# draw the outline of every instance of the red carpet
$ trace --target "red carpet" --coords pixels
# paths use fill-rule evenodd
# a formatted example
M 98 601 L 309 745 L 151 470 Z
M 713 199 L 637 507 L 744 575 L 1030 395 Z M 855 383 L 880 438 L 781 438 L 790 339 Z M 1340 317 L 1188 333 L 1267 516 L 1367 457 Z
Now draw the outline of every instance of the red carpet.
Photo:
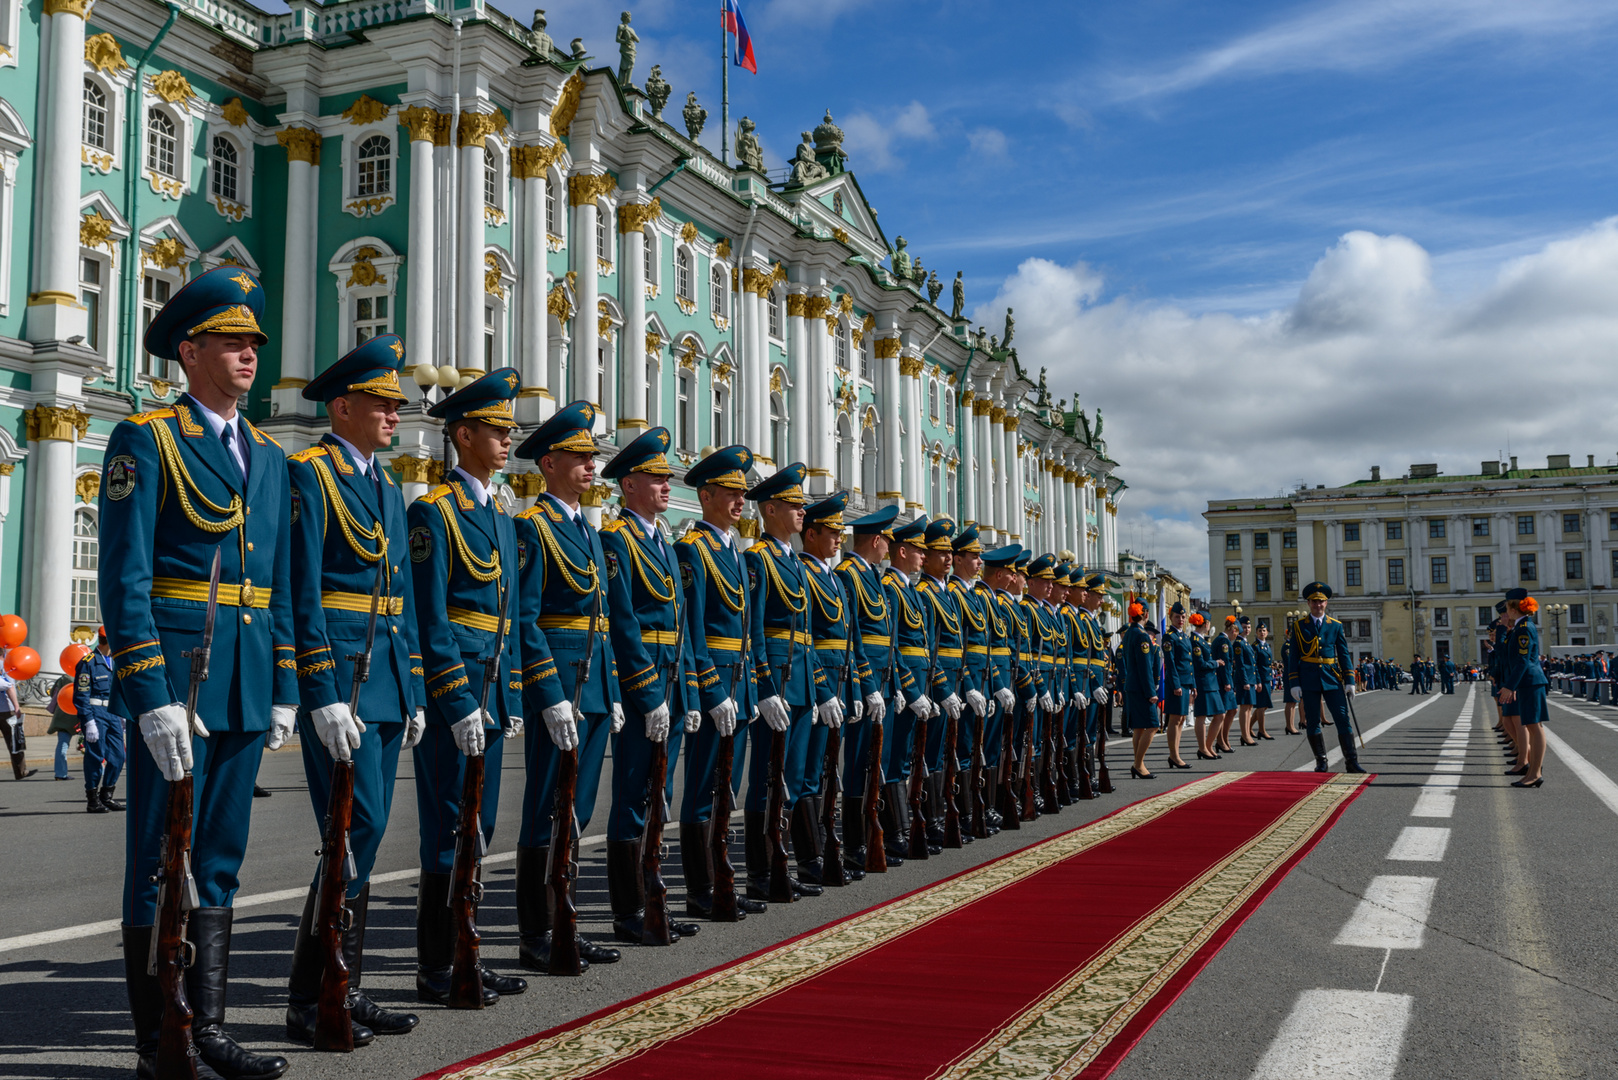
M 422 1080 L 693 1077 L 714 1075 L 823 1080 L 827 1077 L 1105 1077 L 1362 789 L 1361 777 L 1308 773 L 1222 773 L 1152 797 L 1099 820 L 727 965 L 435 1073 Z

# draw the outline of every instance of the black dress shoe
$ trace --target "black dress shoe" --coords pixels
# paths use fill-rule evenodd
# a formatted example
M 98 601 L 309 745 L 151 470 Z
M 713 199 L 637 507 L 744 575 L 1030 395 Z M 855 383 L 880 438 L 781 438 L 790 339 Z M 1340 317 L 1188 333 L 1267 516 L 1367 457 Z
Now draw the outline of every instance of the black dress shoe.
M 1192 767 L 1186 762 L 1175 762 L 1171 760 L 1166 763 L 1170 769 L 1189 769 Z
M 1528 766 L 1524 765 L 1520 767 L 1507 770 L 1503 775 L 1512 776 L 1521 776 L 1526 775 Z
M 414 1014 L 384 1009 L 377 1005 L 362 992 L 353 996 L 351 1016 L 355 1022 L 368 1028 L 376 1034 L 386 1036 L 407 1034 L 419 1024 L 419 1018 Z
M 1154 773 L 1138 771 L 1132 764 L 1130 770 L 1133 778 L 1147 780 L 1156 778 Z
M 798 896 L 807 896 L 811 897 L 823 895 L 824 890 L 822 886 L 802 881 L 789 876 L 789 881 L 794 894 Z
M 616 963 L 621 957 L 621 953 L 618 949 L 597 944 L 581 937 L 578 940 L 578 947 L 581 957 L 591 963 L 600 964 L 607 964 Z
M 286 1033 L 289 1040 L 296 1043 L 313 1046 L 318 1012 L 318 1006 L 303 1007 L 289 1006 L 286 1013 Z M 357 1021 L 350 1012 L 350 1023 L 354 1047 L 369 1045 L 375 1039 L 375 1032 L 367 1026 Z
M 500 996 L 514 996 L 523 993 L 528 987 L 527 981 L 521 977 L 500 975 L 490 971 L 488 967 L 480 964 L 481 978 L 485 989 L 491 989 Z
M 1348 774 L 1366 774 L 1368 771 L 1357 763 L 1346 765 L 1344 772 Z
M 767 900 L 756 899 L 743 895 L 737 895 L 736 902 L 739 915 L 765 913 L 768 909 Z
M 525 939 L 520 942 L 519 953 L 519 962 L 524 969 L 548 975 L 550 967 L 550 950 L 551 936 L 550 931 L 545 931 L 542 936 L 529 940 Z M 588 960 L 581 956 L 580 965 L 581 972 L 589 967 Z M 485 984 L 485 1004 L 493 1004 L 488 999 L 491 992 Z M 429 999 L 421 997 L 421 980 L 418 975 L 418 999 L 423 1000 Z
M 800 862 L 796 864 L 799 880 L 804 883 L 818 886 L 824 884 L 823 859 L 816 858 L 809 862 Z
M 255 783 L 253 789 L 253 798 L 267 798 L 272 797 L 272 792 Z
M 1199 760 L 1219 760 L 1221 755 L 1215 754 L 1207 754 L 1200 750 L 1196 753 Z
M 859 858 L 845 857 L 843 861 L 844 876 L 850 881 L 862 880 L 866 875 L 864 868 L 864 858 L 862 853 Z
M 692 937 L 697 935 L 700 930 L 700 925 L 693 922 L 678 922 L 671 919 L 669 924 L 672 936 L 678 937 Z
M 902 866 L 908 853 L 908 846 L 899 844 L 895 842 L 884 843 L 884 849 L 889 867 Z

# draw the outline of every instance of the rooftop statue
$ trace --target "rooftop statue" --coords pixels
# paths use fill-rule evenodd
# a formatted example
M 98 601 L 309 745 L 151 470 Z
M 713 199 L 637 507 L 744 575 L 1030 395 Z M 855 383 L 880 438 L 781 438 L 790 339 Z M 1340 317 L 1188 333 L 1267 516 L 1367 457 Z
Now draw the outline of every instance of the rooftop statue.
M 626 11 L 621 13 L 621 21 L 616 33 L 616 40 L 619 44 L 620 60 L 618 79 L 621 86 L 628 87 L 632 85 L 631 81 L 637 53 L 638 37 L 630 26 L 631 13 Z
M 572 58 L 576 60 L 583 60 L 589 58 L 581 37 L 577 37 L 572 40 L 570 48 L 571 50 Z
M 547 25 L 546 13 L 544 9 L 535 9 L 533 17 L 530 38 L 531 47 L 542 56 L 548 57 L 554 48 L 553 40 L 546 31 Z
M 896 241 L 896 247 L 890 254 L 892 273 L 902 281 L 908 281 L 912 273 L 912 263 L 911 256 L 906 252 L 907 242 L 903 236 L 897 236 Z
M 1007 308 L 1004 330 L 1003 345 L 1009 347 L 1013 339 L 1015 328 L 1015 321 L 1012 307 Z
M 830 174 L 824 166 L 817 160 L 811 133 L 805 130 L 796 153 L 791 163 L 792 171 L 789 184 L 793 186 L 802 186 L 828 178 Z
M 688 92 L 687 102 L 682 112 L 689 137 L 694 141 L 698 140 L 709 112 L 698 104 L 695 92 Z
M 659 65 L 653 65 L 648 75 L 645 87 L 652 109 L 652 114 L 655 119 L 662 119 L 662 112 L 672 92 L 672 88 L 668 82 L 663 79 Z
M 958 320 L 962 318 L 965 304 L 964 284 L 962 272 L 958 271 L 953 283 L 952 306 L 951 319 Z
M 926 288 L 929 300 L 932 304 L 936 305 L 944 287 L 942 283 L 937 276 L 936 272 L 932 272 L 929 277 Z
M 765 172 L 765 168 L 761 145 L 755 134 L 756 125 L 745 115 L 738 124 L 735 139 L 735 145 L 738 158 L 742 165 L 761 174 Z

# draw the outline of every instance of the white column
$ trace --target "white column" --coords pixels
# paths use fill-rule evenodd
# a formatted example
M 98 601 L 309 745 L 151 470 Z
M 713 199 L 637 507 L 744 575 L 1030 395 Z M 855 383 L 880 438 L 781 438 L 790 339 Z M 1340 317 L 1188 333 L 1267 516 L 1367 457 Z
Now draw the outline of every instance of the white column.
M 408 281 L 406 322 L 408 355 L 412 365 L 427 363 L 437 366 L 435 343 L 436 308 L 435 303 L 436 287 L 434 221 L 438 196 L 434 163 L 434 119 L 439 115 L 423 108 L 408 120 L 401 114 L 401 120 L 410 124 L 410 195 L 406 275 Z
M 990 532 L 998 547 L 1000 538 L 992 535 L 992 530 L 999 530 L 1001 525 L 996 506 L 996 475 L 999 452 L 998 442 L 992 436 L 989 414 L 992 404 L 986 390 L 979 390 L 973 405 L 972 423 L 975 429 L 978 454 L 978 474 L 977 478 L 980 531 Z
M 278 141 L 285 147 L 288 158 L 287 199 L 282 299 L 282 324 L 279 345 L 282 378 L 272 389 L 272 402 L 280 416 L 314 415 L 314 404 L 301 398 L 301 389 L 314 374 L 315 337 L 316 243 L 318 224 L 318 193 L 321 135 L 311 128 L 293 126 L 278 133 Z
M 904 460 L 901 425 L 913 426 L 919 422 L 918 414 L 904 414 L 905 383 L 912 381 L 901 376 L 900 341 L 897 336 L 877 339 L 874 350 L 882 369 L 883 400 L 881 490 L 877 493 L 879 501 L 886 503 L 889 499 L 904 509 Z
M 769 408 L 771 362 L 766 315 L 763 298 L 744 290 L 740 295 L 745 298 L 746 320 L 745 324 L 747 351 L 752 354 L 750 378 L 745 370 L 741 371 L 740 393 L 732 396 L 732 412 L 747 414 L 747 418 L 758 433 L 759 441 L 748 445 L 768 446 Z M 788 414 L 788 446 L 801 420 L 796 414 Z M 733 422 L 733 432 L 745 426 Z
M 74 421 L 85 415 L 74 408 L 39 406 L 28 415 L 30 450 L 27 463 L 27 480 L 32 492 L 28 501 L 32 506 L 32 585 L 27 622 L 29 627 L 28 644 L 40 654 L 43 673 L 55 673 L 59 665 L 57 655 L 69 639 L 72 578 L 73 515 L 77 428 Z
M 38 194 L 40 256 L 37 265 L 39 275 L 28 298 L 25 335 L 31 341 L 61 341 L 87 332 L 87 310 L 78 300 L 78 228 L 81 187 L 80 159 L 86 4 L 59 0 L 45 0 L 43 12 L 51 21 L 50 56 L 46 86 L 46 123 L 39 142 L 44 157 Z M 125 119 L 144 132 L 141 116 Z M 125 171 L 136 166 L 138 162 L 124 162 Z
M 458 143 L 458 199 L 456 297 L 456 334 L 454 364 L 463 374 L 479 374 L 484 372 L 483 342 L 485 302 L 484 273 L 485 224 L 484 211 L 484 114 L 462 112 Z
M 980 536 L 984 533 L 983 524 L 979 521 L 977 476 L 978 466 L 975 451 L 976 437 L 972 407 L 975 401 L 975 395 L 968 385 L 958 397 L 958 413 L 955 419 L 961 433 L 961 459 L 959 465 L 958 485 L 963 521 L 970 521 L 978 524 Z
M 905 481 L 903 486 L 907 509 L 919 512 L 926 512 L 928 482 L 927 469 L 929 461 L 923 451 L 921 374 L 922 360 L 918 357 L 905 357 L 900 362 L 901 383 L 903 390 L 906 416 L 910 418 L 904 441 Z
M 619 346 L 619 397 L 616 424 L 620 446 L 630 442 L 651 425 L 646 406 L 646 347 L 645 235 L 641 226 L 645 209 L 639 206 L 620 205 L 619 210 L 619 225 L 621 232 L 621 251 L 619 263 L 620 301 L 624 314 L 624 325 Z M 736 412 L 736 401 L 732 397 L 732 413 Z
M 569 246 L 575 278 L 575 306 L 571 344 L 571 398 L 597 403 L 599 381 L 598 274 L 596 243 L 597 209 L 593 193 L 598 178 L 576 173 L 570 180 L 570 200 L 573 210 L 572 233 Z
M 522 395 L 518 404 L 519 419 L 526 423 L 537 423 L 542 419 L 541 404 L 549 387 L 549 356 L 546 258 L 548 250 L 545 229 L 545 206 L 547 181 L 544 169 L 540 167 L 522 181 L 522 199 L 521 246 L 522 268 L 518 285 L 521 331 L 519 364 L 523 385 Z
M 805 315 L 815 298 L 800 291 L 789 293 L 787 337 L 788 343 L 788 368 L 796 373 L 794 379 L 795 388 L 787 395 L 790 399 L 789 447 L 794 460 L 807 460 L 810 428 L 806 416 L 799 411 L 801 399 L 799 388 L 807 382 L 811 358 L 810 336 L 816 324 Z M 767 423 L 768 409 L 763 414 Z M 759 445 L 768 444 L 766 438 Z M 791 287 L 801 290 L 801 285 Z
M 1006 519 L 1014 540 L 1020 540 L 1032 545 L 1036 539 L 1027 535 L 1022 464 L 1019 452 L 1016 415 L 1010 415 L 1003 424 L 1006 463 L 1008 467 L 1007 480 L 1007 504 Z
M 816 495 L 825 495 L 830 491 L 834 461 L 834 432 L 830 409 L 833 362 L 831 349 L 832 339 L 823 320 L 817 320 L 806 327 L 806 334 L 811 344 L 810 377 L 807 381 L 808 414 L 811 422 L 808 434 L 809 452 L 810 492 Z

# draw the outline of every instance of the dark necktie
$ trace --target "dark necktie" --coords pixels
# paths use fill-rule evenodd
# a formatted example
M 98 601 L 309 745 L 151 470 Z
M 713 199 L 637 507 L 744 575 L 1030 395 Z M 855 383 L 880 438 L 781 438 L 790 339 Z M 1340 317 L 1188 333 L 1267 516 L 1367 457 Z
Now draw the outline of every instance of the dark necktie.
M 236 467 L 238 474 L 245 485 L 247 478 L 247 468 L 245 462 L 245 454 L 239 459 L 234 448 L 236 433 L 234 424 L 226 422 L 221 432 L 221 440 L 225 448 L 227 456 Z

